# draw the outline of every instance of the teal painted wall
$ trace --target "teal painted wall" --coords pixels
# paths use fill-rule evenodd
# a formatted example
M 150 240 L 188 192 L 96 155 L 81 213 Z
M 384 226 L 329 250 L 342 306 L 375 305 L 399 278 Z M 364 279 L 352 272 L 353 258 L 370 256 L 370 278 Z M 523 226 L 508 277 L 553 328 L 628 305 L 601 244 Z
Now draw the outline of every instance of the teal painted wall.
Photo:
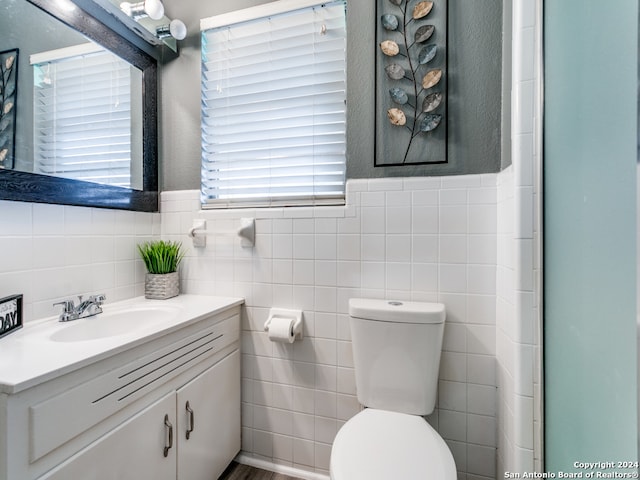
M 637 458 L 636 217 L 638 43 L 638 2 L 634 0 L 545 0 L 544 5 L 545 90 L 544 155 L 544 214 L 545 288 L 544 344 L 545 366 L 545 454 L 547 471 L 574 471 L 573 462 L 632 460 Z

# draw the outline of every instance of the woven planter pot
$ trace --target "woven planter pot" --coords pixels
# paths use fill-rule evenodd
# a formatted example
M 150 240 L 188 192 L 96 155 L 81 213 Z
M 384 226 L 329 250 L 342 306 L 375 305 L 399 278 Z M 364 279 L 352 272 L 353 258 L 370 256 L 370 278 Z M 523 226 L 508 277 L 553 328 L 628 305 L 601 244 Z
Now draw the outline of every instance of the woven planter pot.
M 179 293 L 179 272 L 173 272 L 166 274 L 153 274 L 147 273 L 145 281 L 145 298 L 150 299 L 159 299 L 163 300 L 177 296 Z

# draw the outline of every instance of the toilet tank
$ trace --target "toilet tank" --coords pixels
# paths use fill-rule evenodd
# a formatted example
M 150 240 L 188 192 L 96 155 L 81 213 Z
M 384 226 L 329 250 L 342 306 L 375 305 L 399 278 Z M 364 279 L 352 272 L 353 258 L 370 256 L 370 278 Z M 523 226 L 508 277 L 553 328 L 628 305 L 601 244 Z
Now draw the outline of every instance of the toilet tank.
M 356 381 L 357 396 L 360 403 L 367 407 L 417 415 L 427 415 L 433 411 L 436 400 L 439 367 L 445 319 L 445 305 L 438 303 L 408 302 L 354 298 L 349 300 L 349 310 Z

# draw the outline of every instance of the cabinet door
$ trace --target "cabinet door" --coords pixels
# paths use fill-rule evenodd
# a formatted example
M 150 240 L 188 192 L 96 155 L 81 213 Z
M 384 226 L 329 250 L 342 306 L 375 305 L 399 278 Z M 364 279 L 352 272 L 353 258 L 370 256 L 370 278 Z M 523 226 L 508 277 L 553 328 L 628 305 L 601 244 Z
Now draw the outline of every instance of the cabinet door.
M 178 455 L 178 480 L 216 480 L 240 450 L 240 411 L 241 407 L 240 392 L 240 353 L 236 350 L 179 390 L 177 411 L 179 444 Z
M 72 479 L 93 480 L 138 480 L 142 479 L 165 480 L 176 480 L 176 450 L 175 393 L 171 393 L 150 406 L 48 473 L 42 476 L 39 480 L 68 480 Z M 173 446 L 164 452 L 172 435 Z M 170 435 L 170 424 L 173 430 Z

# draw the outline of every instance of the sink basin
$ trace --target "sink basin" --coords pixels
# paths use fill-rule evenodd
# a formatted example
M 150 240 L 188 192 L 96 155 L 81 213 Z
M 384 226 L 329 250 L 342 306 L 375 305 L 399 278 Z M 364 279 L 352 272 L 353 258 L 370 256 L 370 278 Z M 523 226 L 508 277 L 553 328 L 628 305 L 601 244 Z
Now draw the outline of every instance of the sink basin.
M 180 309 L 175 307 L 153 306 L 147 306 L 113 311 L 106 310 L 102 314 L 69 322 L 67 325 L 60 324 L 61 328 L 49 336 L 50 340 L 58 342 L 75 342 L 95 340 L 124 335 L 132 334 L 156 324 L 174 319 L 178 316 Z

